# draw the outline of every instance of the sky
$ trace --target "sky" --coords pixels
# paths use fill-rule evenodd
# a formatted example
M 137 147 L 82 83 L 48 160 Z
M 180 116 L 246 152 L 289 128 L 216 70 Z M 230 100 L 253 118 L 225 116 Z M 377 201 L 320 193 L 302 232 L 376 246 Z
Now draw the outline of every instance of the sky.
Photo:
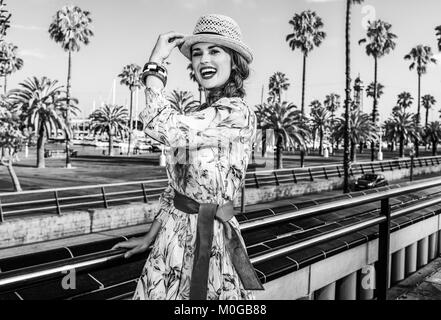
M 117 76 L 126 64 L 135 63 L 142 67 L 147 61 L 159 35 L 172 30 L 188 34 L 192 33 L 197 19 L 203 14 L 216 13 L 232 17 L 240 25 L 244 42 L 253 49 L 254 57 L 250 77 L 246 82 L 247 100 L 250 105 L 260 104 L 263 86 L 265 100 L 268 92 L 268 78 L 277 71 L 285 73 L 291 85 L 282 98 L 301 107 L 302 53 L 291 50 L 285 39 L 292 29 L 288 22 L 295 14 L 308 9 L 315 11 L 323 20 L 326 37 L 322 44 L 311 52 L 307 59 L 305 105 L 316 99 L 323 101 L 326 95 L 333 92 L 344 96 L 345 74 L 344 36 L 345 32 L 345 0 L 127 0 L 123 1 L 107 0 L 6 0 L 7 7 L 12 14 L 11 25 L 5 40 L 16 44 L 24 61 L 23 68 L 11 76 L 8 82 L 8 89 L 16 88 L 25 78 L 46 76 L 65 85 L 67 72 L 67 53 L 49 37 L 47 30 L 56 11 L 66 4 L 73 4 L 91 12 L 93 36 L 90 43 L 72 56 L 72 95 L 77 98 L 84 118 L 90 113 L 94 105 L 98 107 L 103 103 L 112 103 L 114 83 L 116 78 L 115 103 L 127 105 L 129 100 L 129 91 L 127 87 L 120 85 Z M 430 115 L 430 120 L 438 119 L 441 106 L 441 55 L 436 48 L 435 26 L 441 25 L 441 0 L 365 0 L 363 4 L 353 6 L 351 37 L 352 79 L 359 75 L 366 86 L 374 80 L 374 58 L 366 56 L 364 46 L 358 45 L 358 40 L 365 37 L 367 20 L 381 19 L 392 24 L 392 32 L 398 36 L 396 48 L 393 52 L 379 60 L 378 79 L 385 87 L 385 92 L 379 103 L 380 117 L 383 122 L 389 116 L 400 92 L 408 91 L 417 99 L 417 75 L 415 70 L 409 71 L 409 62 L 402 58 L 417 44 L 430 45 L 440 63 L 430 67 L 422 80 L 422 94 L 432 94 L 438 102 Z M 169 58 L 167 90 L 190 90 L 198 97 L 196 84 L 189 80 L 187 68 L 188 60 L 176 49 Z M 364 98 L 363 111 L 372 111 L 372 99 Z M 138 99 L 138 112 L 146 102 L 142 92 Z M 416 112 L 417 105 L 415 101 L 411 111 Z

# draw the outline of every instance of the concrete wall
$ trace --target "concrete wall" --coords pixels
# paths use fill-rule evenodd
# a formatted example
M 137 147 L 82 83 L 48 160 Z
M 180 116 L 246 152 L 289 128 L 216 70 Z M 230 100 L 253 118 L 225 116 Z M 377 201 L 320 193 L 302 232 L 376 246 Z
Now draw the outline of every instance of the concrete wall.
M 378 260 L 378 239 L 377 239 L 315 263 L 309 266 L 264 284 L 266 291 L 255 291 L 256 298 L 266 300 L 287 300 L 307 298 L 314 296 L 314 292 L 329 285 L 333 284 L 341 279 L 357 272 Z M 391 254 L 432 235 L 437 235 L 439 238 L 439 230 L 441 230 L 441 219 L 439 215 L 430 218 L 396 231 L 391 234 L 390 250 Z
M 322 179 L 317 179 L 312 182 L 302 182 L 298 184 L 289 183 L 276 186 L 265 186 L 258 188 L 246 188 L 245 201 L 246 205 L 273 201 L 306 194 L 316 193 L 324 191 L 334 190 L 343 187 L 343 178 L 334 177 L 328 180 Z M 391 183 L 394 181 L 409 177 L 410 175 L 410 169 L 400 169 L 402 170 L 386 171 L 383 172 L 375 171 L 384 175 L 387 180 Z M 437 166 L 421 167 L 414 168 L 414 175 L 420 175 L 441 172 L 441 165 L 435 165 Z M 239 207 L 241 203 L 241 197 L 238 197 L 234 203 L 236 207 Z M 354 180 L 361 176 L 361 173 L 353 177 Z M 369 172 L 367 169 L 365 172 Z
M 106 209 L 91 209 L 83 211 L 78 211 L 70 212 L 60 215 L 41 215 L 23 218 L 19 218 L 9 219 L 0 224 L 0 248 L 4 248 L 14 246 L 80 235 L 112 229 L 136 225 L 151 222 L 157 210 L 158 202 L 153 202 L 148 204 L 138 203 L 117 206 Z

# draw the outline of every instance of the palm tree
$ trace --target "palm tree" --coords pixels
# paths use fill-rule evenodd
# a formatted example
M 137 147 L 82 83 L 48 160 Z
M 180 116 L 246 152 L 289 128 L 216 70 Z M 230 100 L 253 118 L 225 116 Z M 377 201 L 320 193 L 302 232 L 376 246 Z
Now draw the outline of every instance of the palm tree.
M 390 150 L 391 152 L 395 151 L 396 141 L 400 138 L 397 134 L 397 130 L 394 129 L 395 123 L 392 119 L 387 119 L 384 123 L 382 127 L 384 131 L 385 135 L 384 136 L 386 140 L 390 145 Z
M 320 46 L 326 36 L 325 32 L 320 30 L 324 27 L 324 25 L 321 18 L 314 12 L 310 10 L 308 10 L 295 15 L 289 22 L 293 27 L 293 33 L 287 35 L 286 40 L 293 51 L 296 49 L 300 50 L 303 54 L 303 66 L 302 89 L 301 111 L 304 116 L 304 108 L 305 93 L 306 59 L 309 53 L 316 47 Z
M 374 98 L 375 93 L 376 95 L 377 100 L 379 100 L 384 93 L 384 85 L 379 82 L 377 82 L 377 85 L 375 89 L 375 84 L 376 83 L 372 82 L 367 86 L 366 91 L 366 93 L 367 97 Z
M 19 113 L 17 109 L 13 109 L 3 95 L 0 98 L 0 146 L 2 150 L 7 150 L 7 152 L 3 152 L 0 160 L 0 164 L 6 167 L 9 173 L 15 191 L 22 191 L 20 183 L 13 166 L 14 161 L 17 160 L 17 151 L 25 142 L 27 138 L 20 128 L 21 124 L 19 117 Z
M 361 4 L 364 0 L 346 0 L 345 30 L 345 98 L 344 105 L 345 103 L 344 120 L 344 132 L 343 137 L 344 143 L 344 147 L 343 166 L 344 174 L 343 193 L 350 193 L 349 182 L 349 147 L 350 121 L 349 117 L 351 102 L 351 68 L 350 53 L 351 43 L 350 38 L 351 18 L 352 4 Z
M 441 125 L 439 121 L 435 121 L 428 124 L 427 124 L 425 129 L 424 136 L 427 142 L 431 143 L 432 145 L 432 156 L 436 156 L 437 151 L 437 147 L 441 140 Z
M 63 49 L 68 52 L 68 66 L 66 90 L 67 96 L 67 104 L 70 105 L 71 73 L 72 60 L 71 55 L 73 51 L 79 51 L 81 44 L 87 45 L 90 41 L 90 37 L 92 37 L 93 33 L 90 27 L 92 20 L 90 17 L 90 12 L 84 11 L 76 6 L 68 5 L 61 8 L 55 15 L 52 22 L 49 27 L 50 38 L 54 40 L 56 43 L 60 43 Z M 69 140 L 66 138 L 66 168 L 71 166 L 70 161 Z M 69 110 L 66 114 L 66 125 L 69 130 L 70 127 Z
M 0 47 L 0 76 L 4 77 L 4 93 L 6 96 L 7 88 L 7 76 L 19 70 L 23 67 L 23 60 L 18 57 L 17 53 L 18 47 L 13 44 L 14 43 L 1 42 Z
M 404 112 L 406 112 L 406 109 L 411 107 L 411 106 L 413 103 L 413 98 L 411 94 L 411 93 L 404 91 L 397 95 L 397 106 Z
M 412 48 L 409 54 L 405 55 L 404 60 L 410 60 L 413 62 L 409 65 L 409 69 L 412 70 L 416 68 L 418 76 L 418 106 L 416 118 L 416 125 L 419 129 L 420 123 L 420 119 L 421 85 L 421 76 L 427 73 L 427 66 L 431 63 L 436 63 L 436 59 L 434 59 L 431 47 L 427 46 L 419 45 L 413 48 Z M 415 156 L 418 157 L 419 155 L 418 143 L 415 142 Z
M 181 91 L 173 90 L 169 97 L 167 98 L 173 108 L 179 112 L 181 114 L 191 113 L 192 112 L 198 108 L 199 108 L 199 104 L 197 100 L 194 100 L 193 94 L 191 92 L 187 91 Z
M 393 40 L 397 38 L 397 36 L 391 32 L 392 25 L 381 20 L 377 20 L 373 22 L 369 22 L 366 37 L 360 40 L 358 44 L 366 43 L 366 55 L 374 57 L 374 87 L 372 116 L 372 120 L 375 126 L 377 123 L 377 112 L 378 114 L 377 105 L 378 99 L 376 94 L 378 78 L 378 59 L 390 53 L 395 48 L 396 44 Z M 374 161 L 375 155 L 375 142 L 371 141 L 371 161 Z
M 189 70 L 189 74 L 190 80 L 198 84 L 199 98 L 199 104 L 202 104 L 202 93 L 204 89 L 203 88 L 198 82 L 196 77 L 195 74 L 194 69 L 193 71 L 192 63 L 189 63 L 188 67 L 187 65 L 187 70 Z
M 374 140 L 378 139 L 377 131 L 370 118 L 368 114 L 362 112 L 360 109 L 356 108 L 350 112 L 350 128 L 351 128 L 349 136 L 350 144 L 350 158 L 352 162 L 356 162 L 356 154 L 355 150 L 357 144 L 362 144 L 370 140 Z M 340 138 L 344 135 L 345 127 L 345 121 L 343 118 L 339 118 L 339 123 L 336 130 L 336 135 Z
M 366 90 L 366 96 L 374 99 L 374 95 L 376 94 L 377 104 L 378 107 L 378 101 L 384 93 L 384 85 L 383 85 L 379 82 L 377 82 L 376 88 L 375 86 L 375 82 L 371 82 L 367 87 Z M 379 115 L 378 108 L 377 106 L 376 111 L 375 118 L 378 119 L 379 119 Z
M 128 87 L 130 91 L 130 103 L 129 122 L 129 126 L 128 148 L 127 155 L 131 154 L 130 153 L 131 147 L 131 142 L 133 126 L 133 97 L 136 89 L 141 87 L 142 85 L 140 77 L 141 75 L 141 66 L 134 64 L 131 64 L 124 66 L 122 72 L 117 76 L 122 79 L 120 80 L 120 84 L 124 85 Z
M 6 10 L 6 5 L 4 2 L 4 0 L 0 0 L 0 39 L 2 39 L 6 34 L 7 29 L 10 27 L 10 19 L 11 15 L 7 9 Z
M 394 106 L 392 110 L 392 114 L 393 116 L 398 113 L 401 112 L 406 112 L 406 109 L 411 107 L 413 103 L 414 98 L 412 96 L 409 92 L 404 91 L 397 95 L 397 102 L 396 106 Z
M 118 137 L 122 138 L 129 130 L 128 126 L 126 125 L 128 121 L 128 111 L 124 106 L 112 105 L 105 104 L 102 108 L 98 109 L 92 113 L 89 117 L 91 120 L 91 125 L 90 129 L 94 135 L 99 134 L 99 136 L 106 133 L 109 139 L 108 152 L 109 156 L 113 156 L 113 141 L 114 137 Z
M 325 96 L 324 105 L 325 107 L 331 114 L 330 126 L 331 132 L 334 131 L 335 123 L 334 115 L 340 106 L 340 95 L 333 93 Z M 333 147 L 334 143 L 333 135 L 331 135 L 331 147 L 332 145 Z
M 263 108 L 261 108 L 263 121 L 262 125 L 262 129 L 273 129 L 275 134 L 276 144 L 276 158 L 277 168 L 279 169 L 283 167 L 282 149 L 286 146 L 292 146 L 299 145 L 301 149 L 306 149 L 306 142 L 309 137 L 309 133 L 307 129 L 304 125 L 305 122 L 301 113 L 296 106 L 291 103 L 284 101 L 282 103 L 274 102 L 269 105 L 265 103 Z
M 318 100 L 312 100 L 310 104 L 310 116 L 312 116 L 312 114 L 316 108 L 322 108 L 322 105 L 320 101 Z M 312 135 L 313 144 L 312 145 L 312 149 L 315 150 L 315 146 L 316 136 L 318 132 L 318 128 L 314 127 L 311 127 L 310 131 Z
M 319 154 L 323 156 L 323 142 L 324 134 L 329 127 L 330 121 L 330 115 L 328 110 L 327 109 L 320 106 L 316 106 L 311 108 L 311 119 L 310 119 L 313 130 L 318 132 L 319 136 Z
M 400 157 L 404 157 L 404 143 L 407 142 L 410 137 L 415 135 L 415 123 L 413 119 L 413 113 L 408 113 L 404 111 L 399 111 L 394 115 L 392 119 L 389 119 L 389 126 L 385 129 L 389 131 L 385 133 L 387 136 L 391 136 L 398 137 L 399 141 L 399 151 Z
M 269 79 L 269 96 L 274 100 L 275 100 L 277 96 L 277 102 L 281 103 L 281 97 L 282 91 L 286 91 L 290 85 L 289 80 L 284 73 L 280 72 L 275 72 Z
M 75 115 L 79 109 L 74 105 L 78 101 L 74 98 L 69 99 L 74 103 L 70 105 L 67 104 L 68 99 L 63 87 L 56 80 L 52 81 L 45 77 L 40 78 L 32 77 L 19 84 L 19 89 L 14 89 L 9 92 L 8 98 L 13 106 L 19 109 L 22 123 L 28 128 L 32 129 L 38 135 L 37 146 L 37 168 L 45 168 L 44 147 L 46 138 L 49 138 L 52 133 L 56 134 L 58 129 L 64 130 L 67 135 L 72 134 L 66 123 L 64 115 L 67 111 L 71 112 Z
M 435 28 L 437 38 L 438 42 L 437 44 L 439 52 L 440 50 L 441 52 L 441 25 Z
M 429 126 L 428 125 L 428 123 L 429 109 L 433 107 L 433 106 L 436 102 L 435 97 L 429 94 L 427 94 L 421 97 L 423 106 L 426 110 L 425 123 L 425 127 Z
M 293 33 L 287 35 L 286 40 L 292 50 L 299 49 L 303 54 L 303 66 L 301 111 L 303 116 L 305 116 L 304 104 L 305 98 L 306 68 L 306 60 L 309 53 L 316 47 L 320 46 L 326 36 L 325 32 L 321 30 L 324 26 L 321 18 L 314 12 L 310 10 L 308 10 L 295 15 L 289 22 L 293 28 Z M 302 149 L 300 157 L 301 167 L 304 167 L 304 152 Z

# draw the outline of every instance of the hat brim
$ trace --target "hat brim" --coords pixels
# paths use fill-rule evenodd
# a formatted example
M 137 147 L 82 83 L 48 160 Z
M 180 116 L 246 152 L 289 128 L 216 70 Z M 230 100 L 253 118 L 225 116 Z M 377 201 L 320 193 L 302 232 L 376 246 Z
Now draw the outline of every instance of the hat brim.
M 191 48 L 194 44 L 203 42 L 212 43 L 229 48 L 236 51 L 243 56 L 248 63 L 251 63 L 253 59 L 252 53 L 249 47 L 244 44 L 244 43 L 230 39 L 220 35 L 210 34 L 197 34 L 195 35 L 191 35 L 184 38 L 184 42 L 180 48 L 180 50 L 184 56 L 191 60 Z

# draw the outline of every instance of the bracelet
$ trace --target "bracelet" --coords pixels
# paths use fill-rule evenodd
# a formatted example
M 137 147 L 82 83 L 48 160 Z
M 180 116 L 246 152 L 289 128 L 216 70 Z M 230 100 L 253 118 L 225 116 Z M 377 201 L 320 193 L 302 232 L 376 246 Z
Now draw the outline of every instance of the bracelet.
M 146 86 L 146 80 L 147 76 L 154 76 L 160 79 L 165 87 L 167 80 L 167 72 L 166 68 L 154 62 L 150 62 L 146 63 L 143 69 L 143 71 L 141 75 L 141 80 Z

